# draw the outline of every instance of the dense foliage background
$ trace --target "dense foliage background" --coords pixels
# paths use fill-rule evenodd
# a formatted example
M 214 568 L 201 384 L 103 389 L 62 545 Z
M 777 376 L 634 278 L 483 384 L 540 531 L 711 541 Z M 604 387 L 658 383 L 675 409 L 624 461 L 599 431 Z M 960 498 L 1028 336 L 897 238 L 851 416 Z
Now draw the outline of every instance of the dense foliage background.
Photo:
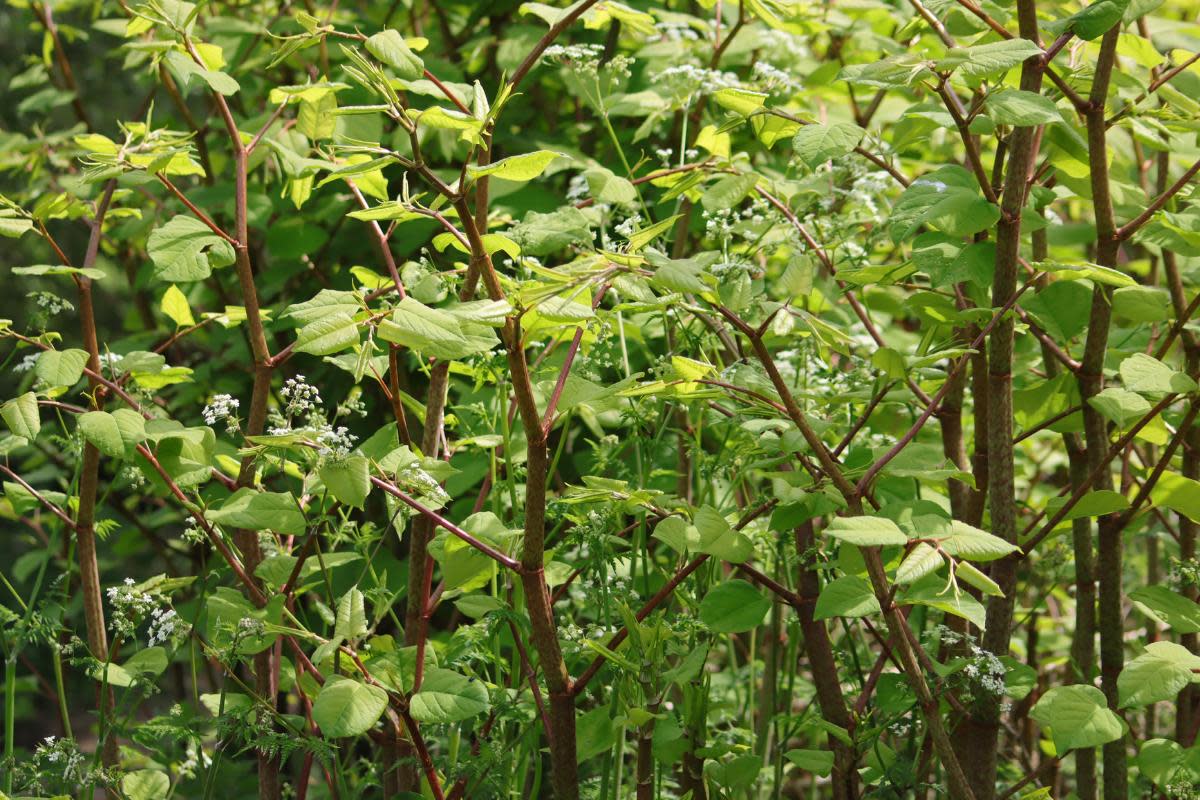
M 404 0 L 376 3 L 11 1 L 1 12 L 0 292 L 0 584 L 5 699 L 1 796 L 412 798 L 1059 798 L 1200 798 L 1200 562 L 1200 390 L 1200 193 L 1200 6 L 1190 0 L 900 0 L 821 4 L 786 0 L 537 3 Z

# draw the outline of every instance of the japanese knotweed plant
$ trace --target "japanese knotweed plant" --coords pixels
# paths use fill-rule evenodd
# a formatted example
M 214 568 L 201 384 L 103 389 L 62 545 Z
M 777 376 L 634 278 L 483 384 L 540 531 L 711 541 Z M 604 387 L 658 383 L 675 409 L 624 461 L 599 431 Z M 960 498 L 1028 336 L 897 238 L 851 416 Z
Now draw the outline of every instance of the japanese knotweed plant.
M 1200 327 L 1200 5 L 1193 0 L 896 0 L 843 3 L 781 0 L 582 0 L 573 4 L 420 0 L 380 3 L 15 0 L 0 12 L 5 100 L 0 116 L 1 321 L 0 582 L 5 699 L 1 797 L 534 798 L 1174 798 L 1200 797 L 1200 561 Z

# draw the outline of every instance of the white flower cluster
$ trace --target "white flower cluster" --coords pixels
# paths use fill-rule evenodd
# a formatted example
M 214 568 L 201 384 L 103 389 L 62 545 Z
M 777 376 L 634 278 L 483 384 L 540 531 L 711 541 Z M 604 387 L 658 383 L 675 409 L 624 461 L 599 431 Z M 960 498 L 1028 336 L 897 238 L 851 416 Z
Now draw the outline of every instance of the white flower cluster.
M 732 237 L 735 225 L 738 221 L 737 212 L 731 209 L 722 209 L 711 211 L 705 210 L 702 215 L 705 225 L 706 234 L 710 237 L 724 242 Z
M 604 45 L 596 44 L 581 43 L 568 45 L 552 45 L 546 48 L 543 54 L 543 58 L 555 61 L 576 70 L 593 72 L 597 70 L 604 52 Z
M 641 217 L 639 213 L 635 213 L 625 219 L 614 227 L 614 232 L 619 235 L 627 239 L 631 237 L 639 228 L 641 223 Z
M 239 401 L 228 394 L 220 394 L 214 396 L 204 408 L 202 414 L 206 424 L 212 426 L 221 421 L 225 420 L 227 430 L 231 433 L 236 432 L 240 426 L 237 416 L 237 412 L 240 405 Z
M 318 453 L 322 456 L 331 456 L 336 459 L 345 458 L 354 449 L 357 437 L 350 433 L 344 425 L 336 428 L 325 426 L 317 432 Z
M 77 781 L 84 777 L 85 767 L 88 759 L 78 748 L 75 741 L 69 738 L 57 738 L 53 736 L 47 736 L 37 747 L 33 755 L 35 762 L 47 765 L 52 767 L 56 777 L 64 782 L 68 783 Z
M 663 40 L 674 42 L 683 41 L 698 41 L 701 34 L 685 22 L 663 20 L 655 23 L 655 27 L 661 34 Z
M 851 186 L 846 192 L 850 201 L 856 203 L 867 210 L 878 223 L 882 220 L 877 200 L 892 186 L 892 178 L 884 171 L 872 171 L 858 177 L 853 182 Z
M 971 679 L 973 684 L 993 695 L 1000 696 L 1004 694 L 1006 688 L 1004 679 L 1007 671 L 1004 665 L 995 654 L 985 650 L 977 645 L 970 644 L 971 659 L 964 668 L 964 674 Z
M 971 636 L 961 634 L 943 625 L 936 625 L 928 634 L 930 640 L 949 645 L 964 644 L 969 654 L 963 673 L 970 681 L 971 685 L 995 696 L 1002 696 L 1006 690 L 1005 681 L 1007 669 L 997 655 L 979 646 Z
M 27 354 L 19 363 L 11 367 L 11 371 L 15 373 L 22 373 L 30 370 L 35 366 L 41 353 Z
M 39 310 L 48 316 L 55 316 L 65 311 L 74 311 L 73 303 L 51 292 L 38 290 L 27 293 L 26 297 L 32 300 Z
M 708 69 L 689 64 L 682 64 L 666 68 L 653 77 L 653 82 L 669 87 L 677 96 L 687 98 L 699 93 L 710 94 L 725 88 L 739 88 L 742 84 L 735 73 Z
M 124 639 L 133 639 L 139 621 L 158 607 L 158 603 L 150 593 L 136 591 L 134 587 L 135 581 L 131 578 L 125 578 L 124 585 L 107 588 L 106 592 L 112 611 L 110 623 L 116 633 Z
M 789 73 L 765 61 L 759 61 L 754 64 L 754 76 L 759 85 L 761 90 L 769 93 L 786 94 L 794 94 L 802 88 L 800 83 L 793 78 Z
M 151 612 L 151 619 L 148 631 L 148 644 L 152 646 L 159 644 L 167 644 L 179 635 L 185 634 L 189 628 L 178 616 L 174 609 L 160 607 Z
M 304 375 L 298 375 L 286 380 L 280 394 L 285 405 L 284 415 L 289 418 L 310 414 L 317 411 L 322 402 L 318 388 L 307 383 Z
M 569 181 L 566 197 L 570 202 L 577 202 L 587 197 L 589 192 L 589 188 L 586 177 L 582 174 L 575 174 Z
M 168 644 L 176 638 L 187 634 L 190 628 L 169 605 L 166 598 L 136 590 L 133 578 L 125 578 L 123 585 L 110 587 L 106 592 L 112 610 L 111 623 L 114 632 L 124 639 L 133 640 L 138 626 L 144 619 L 150 619 L 147 631 L 149 645 Z
M 189 739 L 185 752 L 185 760 L 179 763 L 176 768 L 178 776 L 182 779 L 195 777 L 198 769 L 208 769 L 211 765 L 213 759 L 193 740 Z

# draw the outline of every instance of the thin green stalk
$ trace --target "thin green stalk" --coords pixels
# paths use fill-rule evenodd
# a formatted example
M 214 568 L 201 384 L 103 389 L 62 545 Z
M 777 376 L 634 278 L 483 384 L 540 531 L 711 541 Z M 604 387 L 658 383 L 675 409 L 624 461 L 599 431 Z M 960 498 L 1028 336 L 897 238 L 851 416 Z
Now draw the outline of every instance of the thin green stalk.
M 13 782 L 15 765 L 14 754 L 15 708 L 16 670 L 17 662 L 15 649 L 5 654 L 5 699 L 4 712 L 5 718 L 4 767 L 4 790 L 6 794 L 11 794 L 13 790 Z

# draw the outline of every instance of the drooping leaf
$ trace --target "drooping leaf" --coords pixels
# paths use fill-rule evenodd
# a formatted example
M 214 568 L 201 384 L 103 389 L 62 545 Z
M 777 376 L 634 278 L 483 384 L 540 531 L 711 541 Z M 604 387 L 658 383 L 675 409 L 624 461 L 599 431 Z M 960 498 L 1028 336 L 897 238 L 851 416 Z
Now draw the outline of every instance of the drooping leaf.
M 304 532 L 306 521 L 292 494 L 260 491 L 247 487 L 238 490 L 218 508 L 207 510 L 207 517 L 212 521 L 233 527 L 254 530 L 272 530 L 285 534 L 298 534 Z
M 382 62 L 393 68 L 400 80 L 411 81 L 421 78 L 424 72 L 423 60 L 414 53 L 402 35 L 394 29 L 386 29 L 368 38 L 365 43 L 367 50 Z
M 340 502 L 350 506 L 361 508 L 371 489 L 369 470 L 369 463 L 366 457 L 359 455 L 353 455 L 343 459 L 328 460 L 320 467 L 318 474 L 332 495 Z
M 891 520 L 884 517 L 860 516 L 858 517 L 840 517 L 833 520 L 825 529 L 824 533 L 841 541 L 861 546 L 906 545 L 909 537 Z
M 235 253 L 230 244 L 197 219 L 189 216 L 179 215 L 153 231 L 147 242 L 147 249 L 154 266 L 155 276 L 161 280 L 173 282 L 187 282 L 203 280 L 209 277 L 213 268 L 225 266 L 234 263 Z
M 332 675 L 326 681 L 312 705 L 312 718 L 322 732 L 327 738 L 341 738 L 361 735 L 371 729 L 383 714 L 388 702 L 387 693 L 382 688 L 338 675 Z
M 851 575 L 838 578 L 825 585 L 821 590 L 814 608 L 814 619 L 821 620 L 836 617 L 856 618 L 880 613 L 881 607 L 869 583 L 861 577 Z
M 937 69 L 942 70 L 951 70 L 964 77 L 975 79 L 990 77 L 1001 74 L 1021 64 L 1029 58 L 1042 55 L 1042 49 L 1026 38 L 1014 38 L 996 42 L 951 49 L 948 54 L 937 62 Z
M 1178 633 L 1200 633 L 1200 604 L 1164 585 L 1151 585 L 1140 587 L 1129 594 L 1130 599 L 1161 622 Z
M 1125 665 L 1117 679 L 1121 708 L 1144 706 L 1154 702 L 1174 699 L 1184 687 L 1193 682 L 1200 682 L 1200 657 L 1181 645 L 1171 642 L 1161 641 L 1148 644 L 1144 653 Z
M 704 506 L 695 513 L 693 523 L 698 533 L 698 541 L 694 549 L 698 552 L 708 553 L 731 563 L 741 563 L 749 559 L 753 552 L 753 546 L 749 539 L 742 533 L 733 529 L 729 524 L 716 510 L 709 506 Z
M 1121 738 L 1125 733 L 1126 727 L 1123 721 L 1107 707 L 1103 692 L 1092 686 L 1079 684 L 1052 688 L 1037 702 L 1030 713 L 1031 717 L 1050 732 L 1057 752 L 1064 753 L 1077 748 L 1095 747 Z
M 4 403 L 0 408 L 0 414 L 14 435 L 21 437 L 31 442 L 35 440 L 41 428 L 37 397 L 34 393 L 28 392 Z
M 804 125 L 793 137 L 793 147 L 798 157 L 811 168 L 815 169 L 825 162 L 852 153 L 865 136 L 865 130 L 851 123 L 834 123 L 829 125 L 817 124 Z
M 719 584 L 708 592 L 700 603 L 699 614 L 701 621 L 711 630 L 716 633 L 734 633 L 747 631 L 761 624 L 772 604 L 752 584 L 740 579 L 732 579 Z
M 525 182 L 538 178 L 556 158 L 565 157 L 562 153 L 548 150 L 540 150 L 502 159 L 482 167 L 476 166 L 468 166 L 467 175 L 473 181 L 485 176 L 492 176 L 507 180 Z
M 46 350 L 39 355 L 35 371 L 36 376 L 51 386 L 60 387 L 71 387 L 80 380 L 88 360 L 88 355 L 86 351 L 79 349 L 68 349 L 66 350 Z
M 490 706 L 487 688 L 478 679 L 445 669 L 433 669 L 426 672 L 419 691 L 412 696 L 410 703 L 410 712 L 416 721 L 430 723 L 449 723 L 461 721 L 487 712 Z
M 119 426 L 115 417 L 107 412 L 103 411 L 91 411 L 78 416 L 79 429 L 84 438 L 98 449 L 103 454 L 112 458 L 121 458 L 125 452 L 124 440 Z

